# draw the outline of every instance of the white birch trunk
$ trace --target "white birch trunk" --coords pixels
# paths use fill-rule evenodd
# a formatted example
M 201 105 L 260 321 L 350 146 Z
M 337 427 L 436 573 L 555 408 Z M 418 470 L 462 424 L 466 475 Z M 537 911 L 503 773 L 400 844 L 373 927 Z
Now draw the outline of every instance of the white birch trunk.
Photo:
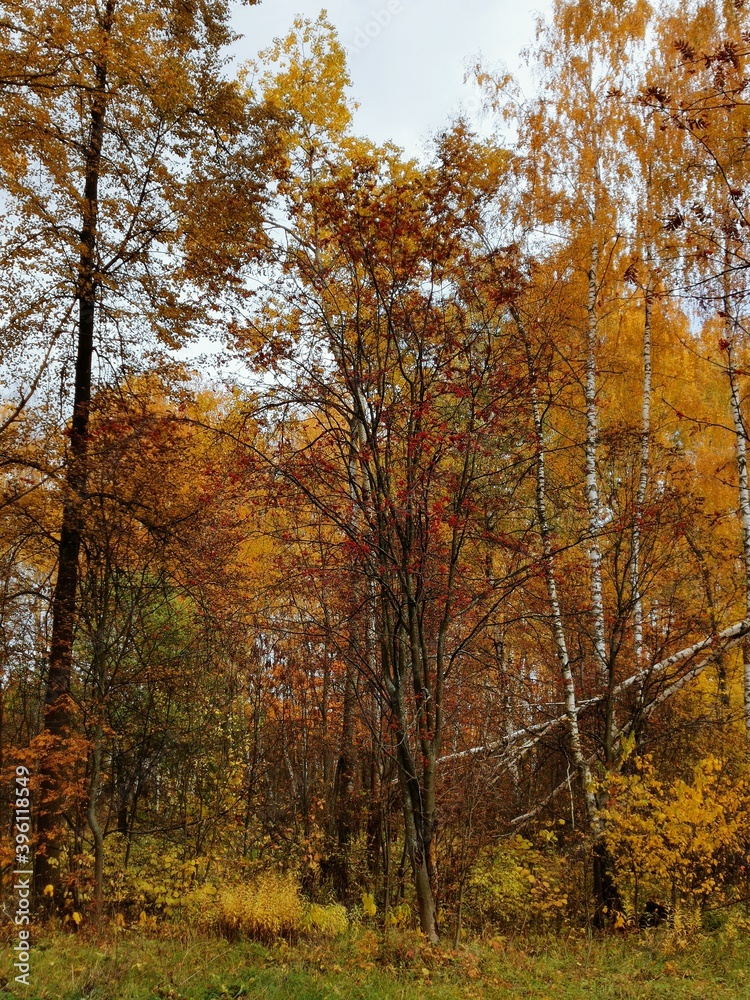
M 735 446 L 738 476 L 738 497 L 742 530 L 745 580 L 746 618 L 750 618 L 750 489 L 748 477 L 747 442 L 742 414 L 737 372 L 734 361 L 735 322 L 732 313 L 730 281 L 731 267 L 729 247 L 725 245 L 725 260 L 723 286 L 724 296 L 724 318 L 727 359 L 727 370 L 730 392 L 730 406 L 735 438 Z M 745 727 L 746 737 L 750 742 L 750 648 L 747 640 L 743 645 L 743 682 Z
M 747 445 L 741 411 L 739 389 L 730 346 L 728 356 L 728 373 L 730 388 L 730 403 L 735 434 L 735 442 L 739 489 L 739 506 L 742 526 L 745 579 L 746 617 L 750 618 L 750 488 L 748 482 L 748 470 Z M 750 658 L 747 640 L 743 645 L 744 691 L 744 710 L 746 734 L 750 741 Z
M 716 654 L 712 653 L 698 663 L 661 692 L 644 710 L 644 716 L 648 716 L 661 704 L 680 691 L 686 684 L 695 679 L 710 665 L 715 662 Z M 729 636 L 722 648 L 725 652 L 744 641 L 750 630 L 750 621 L 743 621 L 723 631 L 716 639 Z M 535 817 L 568 786 L 568 779 L 562 782 L 541 802 L 528 812 L 512 819 L 510 824 L 517 825 L 527 822 Z M 686 650 L 681 651 L 669 660 L 655 666 L 662 667 L 665 663 L 685 657 L 687 653 L 709 646 L 713 643 L 714 639 L 707 639 Z M 631 731 L 630 721 L 613 735 L 618 742 Z M 541 733 L 520 750 L 524 752 L 533 745 L 545 733 Z M 588 768 L 596 759 L 594 754 L 583 763 Z M 631 677 L 620 688 L 627 686 L 637 681 L 637 677 Z M 579 706 L 579 711 L 591 703 L 587 702 Z M 561 722 L 565 720 L 552 720 L 552 724 Z
M 587 547 L 590 567 L 591 607 L 592 633 L 595 662 L 601 685 L 605 690 L 609 682 L 605 636 L 602 572 L 602 556 L 600 544 L 600 533 L 602 522 L 597 477 L 598 409 L 596 395 L 596 360 L 598 345 L 597 300 L 598 262 L 598 248 L 593 247 L 591 263 L 588 276 L 586 381 L 585 386 L 586 421 L 585 464 L 585 489 L 588 507 L 590 540 Z
M 655 698 L 644 710 L 644 714 L 650 714 L 654 707 L 661 704 L 701 673 L 720 656 L 746 640 L 750 632 L 750 617 L 675 653 L 661 661 L 632 675 L 615 686 L 611 692 L 611 696 L 619 696 L 635 685 L 641 688 L 646 680 L 657 679 L 671 668 L 690 659 L 707 650 L 712 650 L 709 654 L 670 683 Z M 487 754 L 505 747 L 505 753 L 499 758 L 500 762 L 514 758 L 519 759 L 557 728 L 568 724 L 568 714 L 541 723 L 509 732 L 504 740 L 478 746 L 442 757 L 441 762 L 482 754 Z M 577 714 L 598 704 L 609 695 L 603 695 L 577 703 Z
M 546 469 L 542 418 L 538 398 L 530 346 L 518 314 L 514 318 L 525 341 L 531 385 L 531 401 L 536 451 L 536 509 L 542 544 L 544 574 L 551 613 L 554 642 L 563 680 L 566 717 L 572 757 L 581 778 L 587 814 L 593 832 L 597 837 L 601 831 L 601 820 L 592 781 L 590 769 L 583 750 L 579 727 L 575 683 L 570 663 L 557 588 L 551 533 L 546 511 Z
M 635 500 L 634 523 L 632 541 L 631 574 L 631 588 L 633 604 L 634 646 L 636 668 L 640 667 L 643 660 L 643 605 L 640 584 L 642 524 L 646 493 L 648 484 L 651 428 L 650 423 L 652 374 L 651 351 L 651 295 L 648 283 L 645 290 L 643 352 L 643 396 L 641 420 L 639 480 Z

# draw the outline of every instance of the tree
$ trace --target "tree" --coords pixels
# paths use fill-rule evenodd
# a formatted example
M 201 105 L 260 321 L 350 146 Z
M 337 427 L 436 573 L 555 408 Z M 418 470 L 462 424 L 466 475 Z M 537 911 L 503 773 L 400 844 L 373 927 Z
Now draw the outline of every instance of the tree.
M 48 748 L 40 764 L 42 802 L 38 817 L 37 892 L 56 882 L 53 861 L 61 806 L 57 757 L 73 721 L 69 699 L 80 551 L 86 529 L 92 386 L 115 370 L 131 368 L 148 342 L 173 346 L 209 323 L 210 313 L 203 291 L 239 289 L 243 269 L 261 246 L 257 234 L 262 197 L 260 119 L 239 84 L 222 77 L 222 50 L 232 38 L 227 2 L 208 0 L 192 5 L 121 0 L 81 0 L 67 5 L 6 2 L 0 13 L 0 185 L 10 208 L 2 250 L 5 267 L 17 289 L 15 313 L 31 336 L 23 345 L 31 358 L 58 340 L 64 349 L 55 359 L 67 374 L 69 350 L 74 358 L 72 380 L 62 375 L 72 408 L 61 500 L 62 509 L 44 714 Z
M 465 647 L 504 594 L 506 572 L 523 551 L 506 540 L 496 556 L 497 577 L 488 584 L 477 555 L 492 538 L 503 538 L 512 494 L 492 458 L 515 431 L 514 404 L 518 387 L 512 344 L 499 331 L 496 320 L 504 288 L 487 303 L 476 293 L 485 217 L 507 158 L 502 151 L 479 145 L 461 124 L 440 138 L 432 165 L 423 170 L 402 161 L 394 149 L 376 149 L 345 134 L 348 117 L 340 102 L 340 76 L 323 91 L 308 90 L 315 75 L 301 71 L 304 57 L 289 41 L 280 78 L 291 83 L 288 91 L 269 80 L 269 93 L 283 92 L 299 120 L 287 175 L 282 179 L 286 219 L 279 257 L 280 279 L 262 309 L 236 328 L 238 341 L 255 364 L 283 372 L 278 384 L 251 408 L 258 421 L 264 412 L 270 443 L 264 454 L 272 484 L 289 483 L 286 504 L 296 506 L 298 523 L 309 523 L 304 511 L 310 504 L 338 536 L 345 575 L 359 580 L 352 598 L 362 617 L 358 673 L 375 688 L 386 713 L 403 811 L 406 853 L 411 865 L 422 929 L 433 941 L 438 939 L 436 896 L 437 773 L 443 734 L 446 688 L 459 671 Z M 337 65 L 334 52 L 322 65 Z
M 722 329 L 710 331 L 719 343 L 718 359 L 710 350 L 709 363 L 718 364 L 725 373 L 737 476 L 738 510 L 745 584 L 745 615 L 750 618 L 750 485 L 747 449 L 748 434 L 744 414 L 743 358 L 746 354 L 746 273 L 750 260 L 745 232 L 749 224 L 746 183 L 748 163 L 745 136 L 748 123 L 747 62 L 748 15 L 743 2 L 730 5 L 696 4 L 665 12 L 657 45 L 658 54 L 644 82 L 640 99 L 663 130 L 673 133 L 673 171 L 682 173 L 675 184 L 666 226 L 673 235 L 683 270 L 684 293 L 697 301 Z M 745 731 L 750 741 L 750 642 L 743 645 Z
M 669 265 L 668 239 L 657 216 L 675 184 L 670 167 L 661 165 L 680 145 L 643 120 L 636 99 L 641 65 L 637 51 L 652 12 L 645 3 L 555 3 L 551 24 L 539 26 L 540 96 L 528 102 L 519 101 L 510 81 L 478 74 L 505 115 L 518 125 L 519 140 L 514 159 L 519 191 L 509 200 L 524 275 L 510 313 L 526 348 L 535 445 L 536 517 L 546 589 L 547 616 L 559 670 L 566 714 L 554 726 L 567 725 L 569 755 L 576 767 L 593 842 L 597 921 L 618 905 L 605 838 L 606 785 L 593 780 L 598 769 L 618 771 L 626 734 L 644 735 L 646 720 L 695 673 L 691 670 L 667 682 L 670 667 L 688 663 L 697 650 L 688 613 L 681 616 L 683 649 L 667 657 L 671 628 L 645 628 L 644 605 L 649 591 L 654 612 L 665 594 L 669 608 L 684 600 L 692 585 L 674 580 L 664 556 L 664 528 L 671 521 L 683 546 L 688 509 L 693 517 L 701 498 L 684 496 L 685 463 L 675 456 L 664 416 L 657 435 L 652 414 L 653 374 L 652 339 L 670 323 L 682 332 L 687 324 L 656 299 L 664 294 Z M 747 633 L 746 621 L 723 631 L 715 617 L 709 628 L 733 645 Z M 630 332 L 637 319 L 634 285 L 643 332 L 634 354 Z M 640 387 L 632 382 L 640 359 Z M 575 552 L 585 550 L 587 572 Z M 697 665 L 698 672 L 713 660 L 708 656 Z M 541 732 L 549 736 L 549 723 L 539 722 Z M 637 417 L 632 401 L 642 398 Z
M 600 412 L 603 346 L 610 313 L 613 307 L 627 201 L 624 180 L 630 175 L 620 139 L 626 120 L 621 107 L 608 97 L 620 88 L 630 68 L 633 50 L 644 33 L 649 11 L 645 4 L 571 3 L 556 2 L 550 24 L 538 30 L 542 40 L 536 56 L 542 74 L 539 97 L 516 110 L 519 131 L 518 170 L 524 190 L 517 212 L 528 234 L 523 237 L 530 253 L 545 257 L 573 290 L 568 312 L 555 317 L 557 349 L 566 350 L 583 398 L 574 404 L 583 411 L 582 442 L 582 491 L 587 513 L 587 530 L 581 537 L 588 560 L 588 598 L 583 639 L 597 692 L 603 697 L 604 729 L 601 735 L 605 765 L 614 762 L 615 706 L 612 699 L 618 643 L 615 630 L 607 630 L 613 615 L 605 606 L 605 533 L 607 520 L 600 467 L 602 430 Z M 513 315 L 526 346 L 532 391 L 531 405 L 536 449 L 536 511 L 555 647 L 563 680 L 572 757 L 580 776 L 588 818 L 595 841 L 594 876 L 598 889 L 597 909 L 604 912 L 615 904 L 602 848 L 600 812 L 579 731 L 577 695 L 560 602 L 546 492 L 548 476 L 542 405 L 537 392 L 536 346 L 532 344 L 519 305 Z M 546 226 L 552 231 L 552 247 L 538 250 L 533 245 L 535 229 Z

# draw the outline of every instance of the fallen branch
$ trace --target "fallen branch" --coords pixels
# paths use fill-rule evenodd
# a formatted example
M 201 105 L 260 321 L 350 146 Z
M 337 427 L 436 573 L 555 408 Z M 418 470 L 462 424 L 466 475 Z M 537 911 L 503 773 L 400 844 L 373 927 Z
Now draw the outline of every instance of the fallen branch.
M 698 676 L 709 665 L 714 662 L 719 652 L 726 652 L 740 643 L 750 632 L 750 620 L 743 620 L 712 636 L 707 637 L 638 672 L 615 686 L 610 693 L 585 700 L 576 706 L 576 715 L 610 697 L 615 697 L 639 682 L 667 672 L 670 668 L 688 660 L 708 648 L 712 649 L 711 655 L 706 657 L 664 689 L 644 708 L 644 714 L 648 715 L 657 707 Z M 484 753 L 489 755 L 497 750 L 504 749 L 502 756 L 517 759 L 533 747 L 552 730 L 567 723 L 569 715 L 565 713 L 542 723 L 516 730 L 502 739 L 486 744 L 465 749 L 439 758 L 438 764 Z M 510 753 L 513 743 L 523 738 L 527 741 Z M 618 739 L 624 734 L 622 730 L 617 735 Z
M 657 667 L 666 669 L 671 665 L 683 661 L 692 655 L 715 644 L 716 640 L 725 640 L 720 647 L 713 649 L 710 655 L 706 657 L 664 689 L 643 709 L 642 716 L 647 716 L 691 681 L 695 679 L 710 665 L 715 661 L 720 652 L 725 652 L 739 644 L 750 631 L 750 622 L 743 621 L 712 637 L 683 650 L 652 668 L 640 672 L 618 686 L 620 690 L 633 685 L 640 675 L 652 673 Z M 567 778 L 530 811 L 511 820 L 512 825 L 521 825 L 536 817 L 561 792 L 570 786 Z M 615 734 L 615 743 L 630 733 L 633 724 L 632 719 Z M 597 758 L 595 753 L 588 758 L 587 762 L 590 766 Z M 588 704 L 602 699 L 592 699 Z M 563 717 L 555 722 L 566 721 Z

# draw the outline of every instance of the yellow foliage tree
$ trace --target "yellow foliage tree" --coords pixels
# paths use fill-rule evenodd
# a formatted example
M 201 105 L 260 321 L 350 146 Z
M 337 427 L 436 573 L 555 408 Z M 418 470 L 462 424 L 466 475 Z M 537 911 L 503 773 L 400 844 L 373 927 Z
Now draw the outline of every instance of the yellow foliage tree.
M 682 904 L 703 908 L 735 900 L 738 888 L 738 876 L 747 870 L 750 845 L 747 834 L 750 817 L 750 775 L 745 768 L 738 774 L 717 757 L 707 756 L 695 766 L 691 780 L 677 779 L 666 785 L 659 778 L 651 755 L 635 758 L 633 772 L 611 777 L 606 838 L 615 863 L 618 882 L 630 897 L 636 918 L 642 899 L 649 897 L 678 906 Z

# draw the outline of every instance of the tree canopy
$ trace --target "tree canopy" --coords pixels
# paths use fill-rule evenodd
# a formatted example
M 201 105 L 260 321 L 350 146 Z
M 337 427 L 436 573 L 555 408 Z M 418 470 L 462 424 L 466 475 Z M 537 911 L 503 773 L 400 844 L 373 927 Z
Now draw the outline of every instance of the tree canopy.
M 539 86 L 531 96 L 481 65 L 475 72 L 497 122 L 494 138 L 479 139 L 465 118 L 447 124 L 420 161 L 354 134 L 345 54 L 328 19 L 296 20 L 290 32 L 236 75 L 225 54 L 234 37 L 225 0 L 82 0 L 70 3 L 0 1 L 1 378 L 0 463 L 0 819 L 11 830 L 14 777 L 29 770 L 36 904 L 70 921 L 206 920 L 225 932 L 266 936 L 347 923 L 346 911 L 388 926 L 415 920 L 428 939 L 518 920 L 637 926 L 645 904 L 702 909 L 747 899 L 750 712 L 750 488 L 747 452 L 747 102 L 750 25 L 744 4 L 558 0 L 527 53 Z M 4 879 L 17 857 L 9 840 L 0 857 Z M 201 341 L 216 344 L 211 365 L 196 360 Z

